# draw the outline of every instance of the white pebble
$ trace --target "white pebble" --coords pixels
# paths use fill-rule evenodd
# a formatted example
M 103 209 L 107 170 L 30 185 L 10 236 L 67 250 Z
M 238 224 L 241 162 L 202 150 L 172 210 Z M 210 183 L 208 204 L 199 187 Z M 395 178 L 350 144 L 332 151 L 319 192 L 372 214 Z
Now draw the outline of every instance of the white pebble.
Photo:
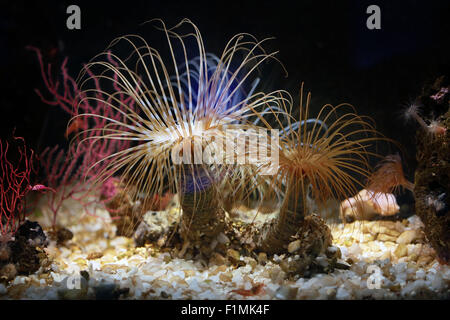
M 349 299 L 351 297 L 350 293 L 344 288 L 342 286 L 337 290 L 336 297 L 338 299 L 344 299 L 342 300 Z
M 4 284 L 0 284 L 0 295 L 3 295 L 7 293 L 7 290 Z

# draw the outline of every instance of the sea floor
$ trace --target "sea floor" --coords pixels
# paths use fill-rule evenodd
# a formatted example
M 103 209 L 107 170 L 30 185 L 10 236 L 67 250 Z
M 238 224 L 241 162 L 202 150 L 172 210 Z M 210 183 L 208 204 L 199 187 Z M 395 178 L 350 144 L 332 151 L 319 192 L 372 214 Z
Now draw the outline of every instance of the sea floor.
M 414 215 L 402 221 L 361 221 L 345 224 L 332 225 L 333 245 L 341 251 L 339 262 L 348 269 L 336 269 L 331 273 L 318 273 L 306 278 L 289 275 L 283 270 L 283 262 L 299 257 L 294 255 L 275 255 L 271 260 L 263 255 L 255 257 L 237 257 L 243 262 L 237 265 L 228 263 L 226 257 L 213 263 L 191 257 L 177 258 L 169 252 L 164 252 L 152 245 L 136 248 L 133 239 L 115 236 L 115 227 L 108 219 L 108 212 L 98 209 L 97 217 L 87 216 L 79 217 L 69 228 L 74 234 L 74 238 L 61 247 L 51 242 L 47 249 L 48 259 L 36 274 L 28 276 L 18 276 L 8 285 L 0 284 L 0 299 L 224 299 L 445 299 L 449 299 L 450 267 L 437 262 L 434 251 L 425 241 L 420 219 Z M 327 260 L 323 255 L 317 258 L 318 264 L 326 264 Z

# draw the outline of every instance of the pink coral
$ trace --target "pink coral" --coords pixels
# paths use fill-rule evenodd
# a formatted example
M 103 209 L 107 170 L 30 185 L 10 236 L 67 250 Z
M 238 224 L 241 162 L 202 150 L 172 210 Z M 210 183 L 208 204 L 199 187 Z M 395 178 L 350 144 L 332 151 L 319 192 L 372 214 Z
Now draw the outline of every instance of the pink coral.
M 31 176 L 34 172 L 34 166 L 35 156 L 33 150 L 27 148 L 24 139 L 20 137 L 12 137 L 16 142 L 21 144 L 17 149 L 18 153 L 18 157 L 14 163 L 8 157 L 8 153 L 10 145 L 7 141 L 3 142 L 0 140 L 0 233 L 0 238 L 3 240 L 11 238 L 25 219 L 27 214 L 26 205 L 26 195 L 31 191 L 43 191 L 51 189 L 41 184 L 31 185 Z
M 70 122 L 65 134 L 67 138 L 74 134 L 73 142 L 67 152 L 57 146 L 45 149 L 41 155 L 41 163 L 44 168 L 48 185 L 56 190 L 56 193 L 48 197 L 48 205 L 53 214 L 53 226 L 55 227 L 57 213 L 61 207 L 64 200 L 71 198 L 77 200 L 84 208 L 87 214 L 92 214 L 88 209 L 92 204 L 104 202 L 114 196 L 115 189 L 110 188 L 113 177 L 106 177 L 106 179 L 100 179 L 99 172 L 104 172 L 110 161 L 108 156 L 118 151 L 123 150 L 129 147 L 130 141 L 122 140 L 99 141 L 95 138 L 104 128 L 107 122 L 101 117 L 94 117 L 90 121 L 85 117 L 76 117 L 74 121 Z M 119 111 L 106 107 L 104 102 L 93 103 L 82 94 L 75 80 L 68 74 L 66 57 L 61 66 L 62 81 L 52 77 L 50 64 L 45 68 L 42 55 L 39 49 L 30 46 L 28 48 L 37 54 L 42 76 L 45 86 L 53 99 L 46 99 L 39 90 L 35 90 L 43 102 L 49 105 L 60 107 L 72 118 L 82 114 L 96 114 L 120 121 L 124 115 Z M 115 88 L 117 92 L 116 99 L 120 100 L 122 104 L 128 108 L 133 108 L 135 103 L 131 97 L 126 97 L 120 92 L 119 88 Z M 103 189 L 108 189 L 108 195 L 106 200 L 99 199 Z M 93 84 L 98 92 L 102 92 L 98 81 Z M 110 63 L 117 65 L 117 63 L 109 56 Z M 89 74 L 90 70 L 86 68 L 85 72 Z

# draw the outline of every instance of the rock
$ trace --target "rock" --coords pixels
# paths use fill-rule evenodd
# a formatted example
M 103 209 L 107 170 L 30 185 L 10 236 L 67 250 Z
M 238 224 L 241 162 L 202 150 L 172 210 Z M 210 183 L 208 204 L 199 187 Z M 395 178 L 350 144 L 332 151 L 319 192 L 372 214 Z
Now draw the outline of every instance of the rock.
M 169 234 L 172 223 L 170 216 L 167 212 L 149 211 L 143 216 L 142 220 L 136 229 L 133 236 L 136 246 L 144 246 L 148 242 L 155 242 L 164 237 L 162 236 Z
M 352 245 L 352 246 L 348 248 L 348 253 L 353 256 L 356 257 L 362 253 L 362 251 L 359 245 L 355 243 L 353 244 Z
M 407 256 L 408 250 L 406 245 L 404 244 L 399 244 L 397 248 L 394 252 L 395 255 L 399 258 L 406 256 Z
M 362 189 L 356 196 L 343 201 L 340 206 L 340 216 L 343 221 L 364 220 L 370 220 L 378 215 L 386 216 L 393 215 L 399 212 L 400 208 L 397 203 L 394 195 L 389 193 L 378 193 L 374 194 L 371 190 Z
M 291 242 L 290 242 L 288 246 L 288 252 L 291 253 L 295 252 L 296 251 L 300 248 L 300 244 L 301 244 L 300 240 L 296 240 Z
M 419 256 L 419 258 L 417 260 L 417 265 L 421 266 L 425 266 L 429 264 L 433 259 L 433 257 L 432 256 L 422 255 L 423 256 Z
M 340 299 L 345 300 L 350 298 L 351 296 L 349 292 L 344 288 L 343 287 L 339 287 L 336 294 L 336 299 Z
M 399 236 L 401 232 L 397 231 L 397 224 L 389 221 L 376 221 L 366 226 L 368 227 L 366 228 L 367 232 L 369 232 L 374 235 L 381 234 L 383 234 L 394 237 L 398 237 Z
M 282 300 L 292 300 L 296 297 L 298 289 L 297 287 L 294 287 L 283 285 L 279 287 L 275 293 L 275 298 Z
M 227 272 L 227 273 L 224 272 L 219 275 L 219 279 L 224 282 L 231 282 L 233 277 L 231 273 Z
M 224 256 L 219 253 L 215 252 L 213 252 L 211 257 L 209 261 L 210 264 L 213 265 L 226 265 L 227 261 L 227 260 Z
M 400 234 L 400 232 L 395 229 L 390 229 L 386 227 L 382 226 L 381 226 L 379 230 L 379 234 L 380 233 L 390 236 L 394 237 L 398 237 Z
M 88 254 L 87 259 L 89 260 L 93 260 L 98 259 L 103 257 L 103 253 L 101 252 L 92 252 Z
M 422 106 L 422 116 L 426 121 L 430 120 L 431 124 L 428 128 L 441 128 L 440 132 L 427 130 L 419 128 L 416 135 L 416 151 L 417 165 L 415 173 L 415 183 L 414 192 L 416 213 L 424 224 L 424 230 L 427 239 L 435 250 L 440 260 L 444 263 L 450 263 L 450 147 L 450 136 L 449 132 L 450 124 L 450 94 L 444 94 L 441 99 L 433 99 L 442 88 L 449 88 L 449 75 L 445 73 L 432 83 L 427 84 L 423 87 L 421 96 L 417 100 Z
M 95 296 L 96 300 L 117 300 L 122 294 L 126 294 L 129 292 L 129 288 L 119 288 L 116 284 L 112 283 L 105 283 L 107 284 L 102 284 L 94 288 Z
M 391 257 L 391 251 L 388 250 L 384 252 L 383 253 L 378 259 L 381 260 L 389 259 L 390 261 Z
M 342 254 L 340 249 L 338 248 L 340 247 L 331 246 L 327 248 L 326 253 L 327 257 L 331 259 L 334 258 L 338 259 L 342 258 Z
M 370 242 L 375 240 L 375 235 L 368 233 L 364 234 L 363 235 L 362 242 L 366 242 L 364 243 Z
M 396 242 L 399 244 L 407 244 L 411 243 L 415 240 L 422 238 L 421 232 L 418 230 L 406 230 L 397 238 Z
M 6 289 L 5 285 L 0 283 L 0 295 L 3 295 L 7 293 L 7 289 Z
M 217 241 L 221 244 L 226 244 L 230 242 L 229 238 L 222 232 L 217 236 Z
M 11 251 L 10 246 L 6 243 L 0 243 L 0 261 L 8 261 L 11 255 Z
M 416 254 L 412 254 L 409 256 L 409 260 L 412 261 L 417 261 L 418 257 L 418 255 Z
M 2 280 L 9 281 L 13 279 L 17 275 L 17 271 L 15 265 L 11 263 L 4 265 L 0 270 L 0 281 Z
M 233 249 L 228 249 L 227 251 L 227 255 L 230 259 L 232 263 L 236 263 L 237 262 L 240 260 L 240 256 L 239 252 Z
M 58 245 L 64 245 L 65 243 L 73 238 L 73 234 L 69 229 L 62 227 L 58 226 L 53 230 L 49 231 L 49 237 L 57 242 Z
M 377 240 L 380 241 L 386 241 L 384 242 L 388 241 L 395 242 L 397 238 L 394 236 L 387 235 L 385 234 L 380 234 L 377 236 Z
M 258 255 L 258 262 L 263 265 L 267 262 L 267 254 L 263 252 L 260 252 Z
M 42 261 L 48 258 L 44 250 L 48 243 L 48 240 L 41 226 L 37 222 L 33 222 L 26 220 L 18 229 L 15 235 L 15 240 L 8 243 L 11 249 L 11 261 L 14 263 L 18 273 L 28 275 L 37 271 L 41 266 Z

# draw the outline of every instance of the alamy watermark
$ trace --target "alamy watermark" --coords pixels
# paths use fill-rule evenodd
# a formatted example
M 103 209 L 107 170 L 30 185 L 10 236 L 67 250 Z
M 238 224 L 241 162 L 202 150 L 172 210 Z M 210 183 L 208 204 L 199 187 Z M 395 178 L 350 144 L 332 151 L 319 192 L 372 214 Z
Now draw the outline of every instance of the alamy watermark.
M 367 287 L 369 289 L 380 289 L 383 282 L 383 278 L 382 271 L 379 266 L 373 265 L 369 265 L 366 271 L 366 272 L 371 274 L 366 281 Z
M 236 164 L 240 165 L 247 164 L 255 165 L 259 168 L 262 175 L 275 175 L 278 169 L 279 157 L 279 129 L 271 129 L 269 134 L 265 129 L 256 130 L 252 129 L 246 130 L 225 130 L 224 135 L 219 135 L 207 137 L 200 137 L 192 139 L 187 139 L 172 149 L 171 156 L 174 164 L 205 164 L 209 165 L 216 164 Z
M 71 5 L 67 7 L 66 12 L 67 14 L 71 14 L 68 17 L 66 21 L 66 25 L 69 30 L 73 30 L 75 29 L 80 30 L 81 28 L 81 10 L 79 6 L 77 5 Z
M 379 29 L 377 30 L 381 29 L 381 10 L 379 6 L 375 5 L 371 5 L 367 7 L 366 13 L 371 15 L 367 18 L 366 25 L 369 30 Z

